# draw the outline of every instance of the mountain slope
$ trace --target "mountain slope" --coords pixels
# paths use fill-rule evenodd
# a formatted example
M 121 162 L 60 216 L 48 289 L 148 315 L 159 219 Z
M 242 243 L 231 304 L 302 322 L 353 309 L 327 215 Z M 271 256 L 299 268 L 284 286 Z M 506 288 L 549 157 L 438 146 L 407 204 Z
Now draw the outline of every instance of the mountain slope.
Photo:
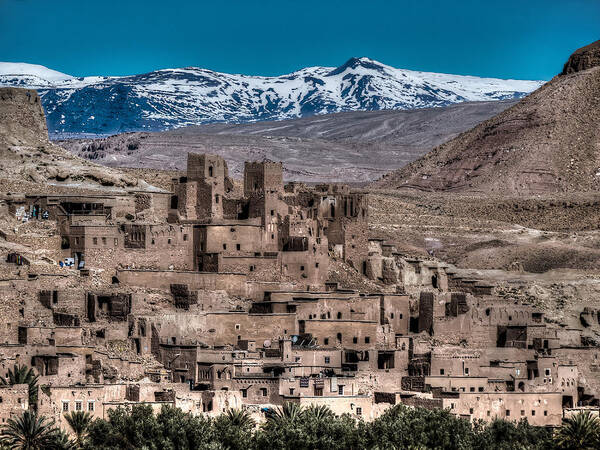
M 583 65 L 584 70 L 573 69 L 581 65 L 572 58 L 583 59 L 577 51 L 565 66 L 571 68 L 568 74 L 558 76 L 511 108 L 477 126 L 473 129 L 438 147 L 419 160 L 379 180 L 374 186 L 382 188 L 415 188 L 425 190 L 475 192 L 522 195 L 580 191 L 597 191 L 600 187 L 600 85 L 600 67 L 587 64 Z M 585 61 L 594 61 L 584 57 Z
M 277 120 L 346 111 L 396 109 L 407 109 L 443 106 L 466 101 L 484 101 L 520 98 L 540 86 L 541 82 L 497 79 L 420 72 L 397 69 L 366 58 L 352 58 L 340 67 L 309 67 L 290 74 L 274 77 L 266 77 L 225 74 L 197 68 L 167 69 L 134 76 L 74 78 L 42 67 L 11 63 L 0 63 L 0 86 L 16 86 L 37 89 L 42 99 L 51 135 L 89 134 L 112 134 L 120 132 L 147 130 L 154 131 L 212 122 L 249 122 L 263 120 Z
M 260 160 L 265 158 L 284 162 L 286 179 L 309 181 L 329 181 L 362 182 L 371 181 L 378 178 L 393 168 L 400 167 L 412 161 L 433 147 L 451 138 L 514 104 L 517 100 L 462 103 L 446 107 L 399 111 L 346 112 L 295 119 L 237 124 L 210 124 L 152 133 L 125 133 L 102 139 L 86 139 L 56 142 L 75 154 L 109 166 L 185 169 L 187 151 L 216 153 L 227 159 L 231 175 L 242 176 L 244 161 L 249 159 Z

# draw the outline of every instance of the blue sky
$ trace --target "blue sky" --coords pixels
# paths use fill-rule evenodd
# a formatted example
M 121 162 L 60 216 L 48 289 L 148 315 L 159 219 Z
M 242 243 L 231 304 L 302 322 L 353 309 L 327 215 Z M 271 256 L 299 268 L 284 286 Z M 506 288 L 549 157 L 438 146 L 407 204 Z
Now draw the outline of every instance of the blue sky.
M 525 79 L 548 79 L 561 70 L 562 65 L 572 51 L 600 38 L 600 0 L 480 0 L 415 1 L 355 0 L 246 1 L 230 0 L 195 1 L 119 0 L 0 0 L 0 61 L 37 63 L 75 76 L 136 74 L 167 67 L 198 66 L 224 72 L 263 75 L 276 75 L 315 65 L 339 66 L 352 56 L 366 56 L 399 68 L 470 75 Z

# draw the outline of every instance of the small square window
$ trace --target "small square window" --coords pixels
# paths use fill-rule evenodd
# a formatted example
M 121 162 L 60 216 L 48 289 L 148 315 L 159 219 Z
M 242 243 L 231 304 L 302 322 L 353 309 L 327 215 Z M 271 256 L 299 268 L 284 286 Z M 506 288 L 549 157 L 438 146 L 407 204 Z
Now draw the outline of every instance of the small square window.
M 362 409 L 361 407 L 357 407 L 356 410 L 356 415 L 361 416 L 362 414 Z
M 329 344 L 329 340 L 328 338 L 324 338 L 324 345 L 328 345 Z
M 301 271 L 304 271 L 305 270 L 305 266 L 303 265 L 301 265 L 300 268 Z
M 330 362 L 330 358 L 329 356 L 325 356 L 324 359 L 325 364 L 329 364 Z
M 266 388 L 261 388 L 261 394 L 264 398 L 265 397 L 268 395 L 268 392 Z
M 370 342 L 370 337 L 368 336 L 367 335 L 364 339 L 365 344 L 369 344 Z
M 69 410 L 69 402 L 64 401 L 62 404 L 62 411 L 64 412 L 68 412 Z
M 237 251 L 241 250 L 241 244 L 236 244 L 236 250 L 239 250 Z
M 81 401 L 76 401 L 75 404 L 75 410 L 78 411 L 82 411 L 83 408 L 82 403 Z
M 271 216 L 274 216 L 275 215 L 275 211 L 273 210 L 271 210 L 270 213 Z
M 510 416 L 510 410 L 506 410 L 505 414 L 506 414 L 507 417 Z
M 445 369 L 441 368 L 440 371 L 440 375 L 444 375 L 445 373 Z
M 353 344 L 357 344 L 358 342 L 358 337 L 353 337 Z

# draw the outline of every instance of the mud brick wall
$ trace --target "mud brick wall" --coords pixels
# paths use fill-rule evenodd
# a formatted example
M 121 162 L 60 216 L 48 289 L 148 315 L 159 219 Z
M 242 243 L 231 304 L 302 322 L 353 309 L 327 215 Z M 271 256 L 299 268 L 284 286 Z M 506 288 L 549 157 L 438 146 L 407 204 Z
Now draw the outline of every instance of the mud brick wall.
M 419 300 L 419 332 L 425 331 L 429 333 L 429 334 L 433 334 L 433 320 L 434 298 L 434 294 L 431 292 L 421 292 Z

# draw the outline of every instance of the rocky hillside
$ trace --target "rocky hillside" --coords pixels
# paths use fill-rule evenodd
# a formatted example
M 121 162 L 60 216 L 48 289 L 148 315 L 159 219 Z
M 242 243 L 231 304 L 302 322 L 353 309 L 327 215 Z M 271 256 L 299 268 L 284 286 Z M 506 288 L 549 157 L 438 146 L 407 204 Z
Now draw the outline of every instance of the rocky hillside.
M 437 108 L 428 108 L 404 111 L 380 111 L 348 112 L 279 121 L 269 121 L 244 124 L 211 124 L 153 133 L 128 133 L 95 140 L 86 139 L 56 142 L 77 155 L 109 166 L 122 167 L 141 167 L 165 169 L 185 169 L 187 151 L 216 153 L 228 160 L 230 171 L 234 176 L 242 177 L 244 161 L 251 159 L 260 160 L 265 158 L 284 162 L 286 179 L 309 181 L 369 182 L 379 178 L 390 170 L 412 162 L 432 148 L 515 104 L 516 100 L 488 102 L 471 102 Z
M 565 74 L 561 74 L 514 106 L 448 142 L 439 146 L 422 158 L 405 167 L 384 177 L 374 185 L 380 188 L 411 188 L 423 190 L 492 193 L 510 195 L 524 195 L 580 191 L 598 191 L 600 186 L 600 62 L 597 58 L 598 45 L 594 44 L 575 52 L 565 65 Z
M 393 68 L 367 58 L 352 58 L 340 67 L 311 67 L 277 77 L 267 77 L 225 74 L 198 68 L 166 69 L 143 74 L 123 77 L 93 77 L 77 78 L 39 66 L 27 64 L 0 63 L 0 86 L 12 86 L 38 89 L 46 112 L 50 134 L 62 136 L 87 134 L 102 135 L 133 131 L 156 131 L 203 123 L 224 122 L 231 123 L 278 120 L 347 111 L 399 110 L 443 106 L 468 101 L 485 101 L 520 98 L 538 87 L 542 83 L 535 81 L 505 80 L 421 72 Z
M 49 142 L 44 114 L 38 94 L 32 90 L 12 88 L 0 88 L 0 192 L 46 192 L 64 189 L 123 189 L 134 188 L 138 189 L 151 188 L 143 181 L 115 169 L 106 168 L 72 155 L 65 150 Z

